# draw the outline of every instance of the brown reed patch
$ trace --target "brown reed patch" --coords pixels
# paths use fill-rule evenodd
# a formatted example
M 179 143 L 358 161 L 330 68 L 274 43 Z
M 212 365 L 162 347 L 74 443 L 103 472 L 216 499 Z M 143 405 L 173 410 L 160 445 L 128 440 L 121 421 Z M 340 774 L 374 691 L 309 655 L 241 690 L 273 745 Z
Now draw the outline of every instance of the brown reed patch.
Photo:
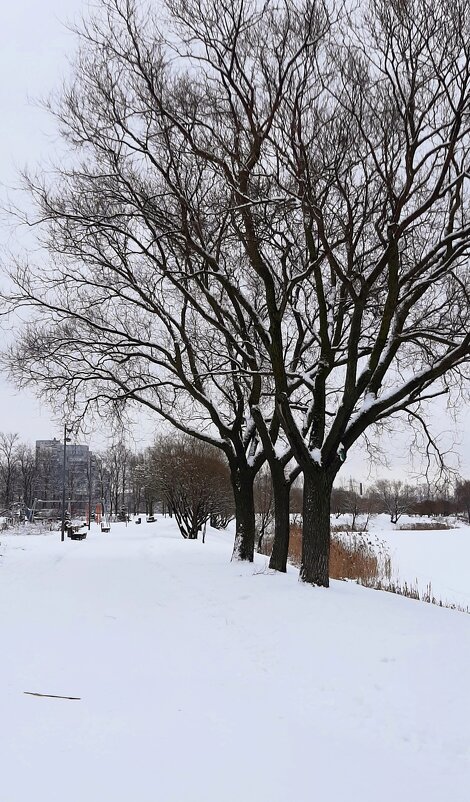
M 364 537 L 356 533 L 346 535 L 339 537 L 336 532 L 332 532 L 330 548 L 330 579 L 350 579 L 358 581 L 365 585 L 377 581 L 380 577 L 385 578 L 389 572 L 389 559 L 382 553 L 377 554 L 376 550 L 371 545 Z M 302 528 L 298 525 L 292 525 L 290 531 L 289 556 L 289 562 L 300 567 L 302 546 Z

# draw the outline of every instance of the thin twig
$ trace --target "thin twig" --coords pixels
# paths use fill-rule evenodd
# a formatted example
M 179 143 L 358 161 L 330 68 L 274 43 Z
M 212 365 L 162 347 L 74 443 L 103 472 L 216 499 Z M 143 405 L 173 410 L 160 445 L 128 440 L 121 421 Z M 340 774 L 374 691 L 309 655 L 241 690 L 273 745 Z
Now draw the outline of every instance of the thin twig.
M 35 692 L 24 692 L 24 694 L 39 697 L 55 698 L 59 699 L 74 700 L 81 700 L 81 697 L 65 696 L 51 694 L 47 694 Z

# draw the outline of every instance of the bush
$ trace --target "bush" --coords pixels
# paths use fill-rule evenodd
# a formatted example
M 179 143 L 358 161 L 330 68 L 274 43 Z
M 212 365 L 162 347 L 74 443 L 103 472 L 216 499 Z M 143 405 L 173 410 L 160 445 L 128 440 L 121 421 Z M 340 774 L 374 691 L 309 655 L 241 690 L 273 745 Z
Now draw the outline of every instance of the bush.
M 205 524 L 210 520 L 213 526 L 218 527 L 226 526 L 233 516 L 233 496 L 228 465 L 220 450 L 189 435 L 172 433 L 160 438 L 150 452 L 150 471 L 156 496 L 161 498 L 169 512 L 174 515 L 182 536 L 188 539 L 197 539 L 199 531 L 204 531 Z

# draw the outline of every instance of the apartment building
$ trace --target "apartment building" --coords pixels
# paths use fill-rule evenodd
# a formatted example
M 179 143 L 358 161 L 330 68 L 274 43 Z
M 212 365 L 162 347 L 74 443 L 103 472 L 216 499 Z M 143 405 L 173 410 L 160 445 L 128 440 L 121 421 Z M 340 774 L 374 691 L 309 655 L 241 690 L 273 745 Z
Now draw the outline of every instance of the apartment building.
M 64 444 L 55 438 L 51 440 L 36 440 L 36 478 L 34 492 L 37 501 L 37 510 L 56 509 L 60 508 L 64 478 L 63 464 L 64 456 Z M 67 507 L 72 515 L 82 515 L 87 507 L 91 486 L 93 495 L 96 473 L 96 461 L 94 456 L 87 445 L 73 444 L 66 444 L 65 479 L 65 491 Z

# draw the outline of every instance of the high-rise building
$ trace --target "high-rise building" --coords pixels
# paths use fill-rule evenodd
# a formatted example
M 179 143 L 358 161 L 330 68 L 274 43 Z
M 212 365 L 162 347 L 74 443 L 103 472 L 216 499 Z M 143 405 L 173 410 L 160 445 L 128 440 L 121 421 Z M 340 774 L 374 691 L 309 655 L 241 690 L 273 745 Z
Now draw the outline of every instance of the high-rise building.
M 63 454 L 63 444 L 58 440 L 54 438 L 53 440 L 40 440 L 36 441 L 36 475 L 34 493 L 35 497 L 43 502 L 56 502 L 60 499 L 62 476 Z
M 64 450 L 63 443 L 54 438 L 53 440 L 36 440 L 36 473 L 35 496 L 37 500 L 37 510 L 60 508 L 64 481 L 63 466 Z M 90 489 L 95 484 L 96 470 L 96 462 L 94 456 L 87 445 L 66 444 L 65 492 L 67 508 L 72 516 L 84 514 L 88 504 Z

